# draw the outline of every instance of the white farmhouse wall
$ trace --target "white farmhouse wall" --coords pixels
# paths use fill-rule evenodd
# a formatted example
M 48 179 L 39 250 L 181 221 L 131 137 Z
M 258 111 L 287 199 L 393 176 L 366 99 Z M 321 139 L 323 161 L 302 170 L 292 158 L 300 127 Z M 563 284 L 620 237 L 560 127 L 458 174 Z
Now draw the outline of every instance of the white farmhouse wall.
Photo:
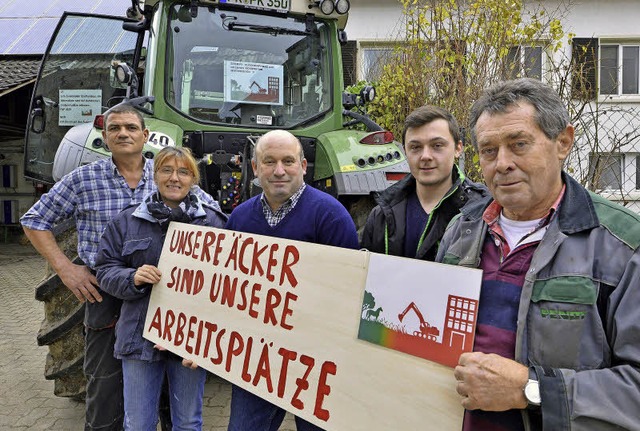
M 640 0 L 571 0 L 571 9 L 563 21 L 565 29 L 582 37 L 599 36 L 615 37 L 632 36 L 640 36 Z M 351 8 L 346 29 L 350 39 L 359 40 L 395 40 L 403 30 L 402 21 L 402 6 L 398 0 L 351 0 Z M 562 4 L 566 4 L 568 0 L 562 1 L 540 1 L 526 2 L 532 7 L 542 6 L 548 10 L 553 10 Z
M 602 36 L 640 36 L 640 27 L 637 23 L 640 19 L 640 1 L 636 0 L 571 0 L 571 9 L 563 21 L 563 25 L 566 31 L 572 32 L 581 37 Z M 543 5 L 550 10 L 562 3 L 568 3 L 566 1 L 559 1 L 527 2 L 533 5 Z
M 35 193 L 33 184 L 30 180 L 26 180 L 24 176 L 23 161 L 23 154 L 20 152 L 9 152 L 4 150 L 0 150 L 0 174 L 2 174 L 0 185 L 0 236 L 0 241 L 4 241 L 6 235 L 6 231 L 4 225 L 12 225 L 18 222 L 18 218 L 31 207 L 37 198 Z M 5 148 L 7 148 L 18 145 L 22 146 L 21 142 L 10 142 L 5 144 Z
M 398 0 L 351 0 L 351 7 L 346 28 L 347 34 L 350 40 L 369 41 L 381 41 L 396 40 L 402 36 L 404 29 L 403 23 L 402 6 Z
M 597 145 L 583 137 L 577 137 L 576 146 L 579 152 L 573 154 L 569 166 L 574 170 L 573 175 L 580 180 L 589 174 L 589 153 L 604 153 L 612 151 L 623 155 L 620 161 L 620 184 L 618 189 L 600 190 L 601 194 L 611 200 L 622 204 L 636 212 L 640 212 L 639 168 L 640 160 L 640 139 L 635 138 L 640 128 L 640 95 L 627 96 L 599 97 L 599 104 L 593 104 L 583 118 L 592 120 L 592 124 L 599 124 Z M 564 30 L 582 38 L 599 38 L 601 43 L 608 40 L 620 43 L 629 42 L 640 44 L 640 27 L 638 23 L 640 16 L 640 0 L 575 0 L 563 21 Z M 547 7 L 557 5 L 558 1 L 547 1 L 542 3 Z M 564 46 L 565 55 L 570 55 L 570 47 Z M 589 135 L 595 136 L 594 127 L 590 128 Z

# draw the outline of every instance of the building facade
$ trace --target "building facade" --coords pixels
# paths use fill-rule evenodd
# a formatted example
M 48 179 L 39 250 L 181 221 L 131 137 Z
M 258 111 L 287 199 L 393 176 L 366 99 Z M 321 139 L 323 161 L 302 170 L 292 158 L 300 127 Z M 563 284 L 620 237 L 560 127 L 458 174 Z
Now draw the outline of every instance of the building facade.
M 583 185 L 640 213 L 640 27 L 636 24 L 640 13 L 640 2 L 633 0 L 565 0 L 532 1 L 525 0 L 525 8 L 543 8 L 560 18 L 564 32 L 574 35 L 570 43 L 564 43 L 561 49 L 554 53 L 546 49 L 544 40 L 525 46 L 514 46 L 509 51 L 509 58 L 523 66 L 514 68 L 509 77 L 524 76 L 541 79 L 556 85 L 552 68 L 564 61 L 574 69 L 571 75 L 572 94 L 571 111 L 577 131 L 574 150 L 567 162 L 567 170 Z M 405 27 L 402 6 L 398 0 L 353 0 L 347 30 L 350 41 L 344 48 L 346 84 L 352 84 L 360 80 L 376 81 L 385 62 L 390 58 L 395 46 L 402 43 Z

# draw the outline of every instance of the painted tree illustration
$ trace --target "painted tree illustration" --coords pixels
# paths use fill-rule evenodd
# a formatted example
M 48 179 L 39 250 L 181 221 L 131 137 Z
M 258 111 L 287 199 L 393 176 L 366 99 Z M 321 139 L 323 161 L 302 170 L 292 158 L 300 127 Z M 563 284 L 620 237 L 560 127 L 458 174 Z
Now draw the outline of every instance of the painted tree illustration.
M 373 309 L 375 306 L 375 299 L 373 295 L 369 292 L 365 290 L 363 302 L 362 306 L 362 310 L 363 314 L 366 310 Z

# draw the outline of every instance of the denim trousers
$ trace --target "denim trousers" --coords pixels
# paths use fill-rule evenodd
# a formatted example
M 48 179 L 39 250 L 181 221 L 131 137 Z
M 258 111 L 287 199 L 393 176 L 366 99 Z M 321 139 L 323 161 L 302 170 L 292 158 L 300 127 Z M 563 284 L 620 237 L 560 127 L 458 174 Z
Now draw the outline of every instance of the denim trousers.
M 202 430 L 202 409 L 204 386 L 206 378 L 206 370 L 200 367 L 194 370 L 183 366 L 179 357 L 169 354 L 166 359 L 158 361 L 147 361 L 131 359 L 123 359 L 122 363 L 124 382 L 125 430 L 140 431 L 155 431 L 158 423 L 158 406 L 163 382 L 165 375 L 168 380 L 171 416 L 174 431 Z
M 233 384 L 232 393 L 230 419 L 228 427 L 228 431 L 277 431 L 284 420 L 285 410 Z M 303 419 L 296 416 L 295 419 L 297 431 L 323 431 L 323 429 Z
M 87 379 L 86 390 L 86 406 L 85 431 L 122 431 L 124 413 L 123 406 L 122 388 L 123 382 L 121 360 L 114 358 L 115 327 L 110 327 L 98 330 L 85 327 L 85 344 L 84 373 Z

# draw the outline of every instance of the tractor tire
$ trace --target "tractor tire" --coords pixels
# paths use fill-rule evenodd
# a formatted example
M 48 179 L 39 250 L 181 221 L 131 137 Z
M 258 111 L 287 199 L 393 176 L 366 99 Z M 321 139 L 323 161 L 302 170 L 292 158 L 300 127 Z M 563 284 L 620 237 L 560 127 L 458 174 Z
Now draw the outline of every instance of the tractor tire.
M 39 301 L 44 302 L 44 319 L 37 335 L 37 342 L 39 346 L 49 345 L 49 352 L 46 359 L 44 377 L 48 380 L 54 380 L 54 395 L 62 397 L 68 397 L 78 400 L 84 400 L 86 381 L 83 371 L 84 353 L 84 333 L 83 329 L 84 311 L 84 304 L 80 302 L 62 282 L 57 274 L 47 264 L 47 276 L 36 288 L 35 298 Z M 72 258 L 77 246 L 77 236 L 74 228 L 59 234 L 56 238 L 63 251 Z M 80 262 L 76 256 L 74 263 Z
M 36 288 L 36 299 L 43 302 L 45 315 L 37 336 L 38 346 L 49 345 L 49 352 L 46 359 L 44 376 L 48 380 L 54 380 L 54 396 L 67 397 L 84 402 L 86 393 L 86 379 L 83 371 L 84 357 L 84 303 L 80 303 L 67 287 L 63 284 L 58 275 L 47 264 L 47 276 Z M 68 257 L 76 264 L 83 263 L 75 254 L 77 247 L 77 234 L 75 228 L 71 227 L 56 236 L 58 244 Z M 160 402 L 159 418 L 161 431 L 168 431 L 172 430 L 168 393 L 162 393 L 164 400 Z
M 361 239 L 365 224 L 368 216 L 371 211 L 376 205 L 373 195 L 360 196 L 343 196 L 339 199 L 346 208 L 354 221 L 358 234 L 359 241 Z

